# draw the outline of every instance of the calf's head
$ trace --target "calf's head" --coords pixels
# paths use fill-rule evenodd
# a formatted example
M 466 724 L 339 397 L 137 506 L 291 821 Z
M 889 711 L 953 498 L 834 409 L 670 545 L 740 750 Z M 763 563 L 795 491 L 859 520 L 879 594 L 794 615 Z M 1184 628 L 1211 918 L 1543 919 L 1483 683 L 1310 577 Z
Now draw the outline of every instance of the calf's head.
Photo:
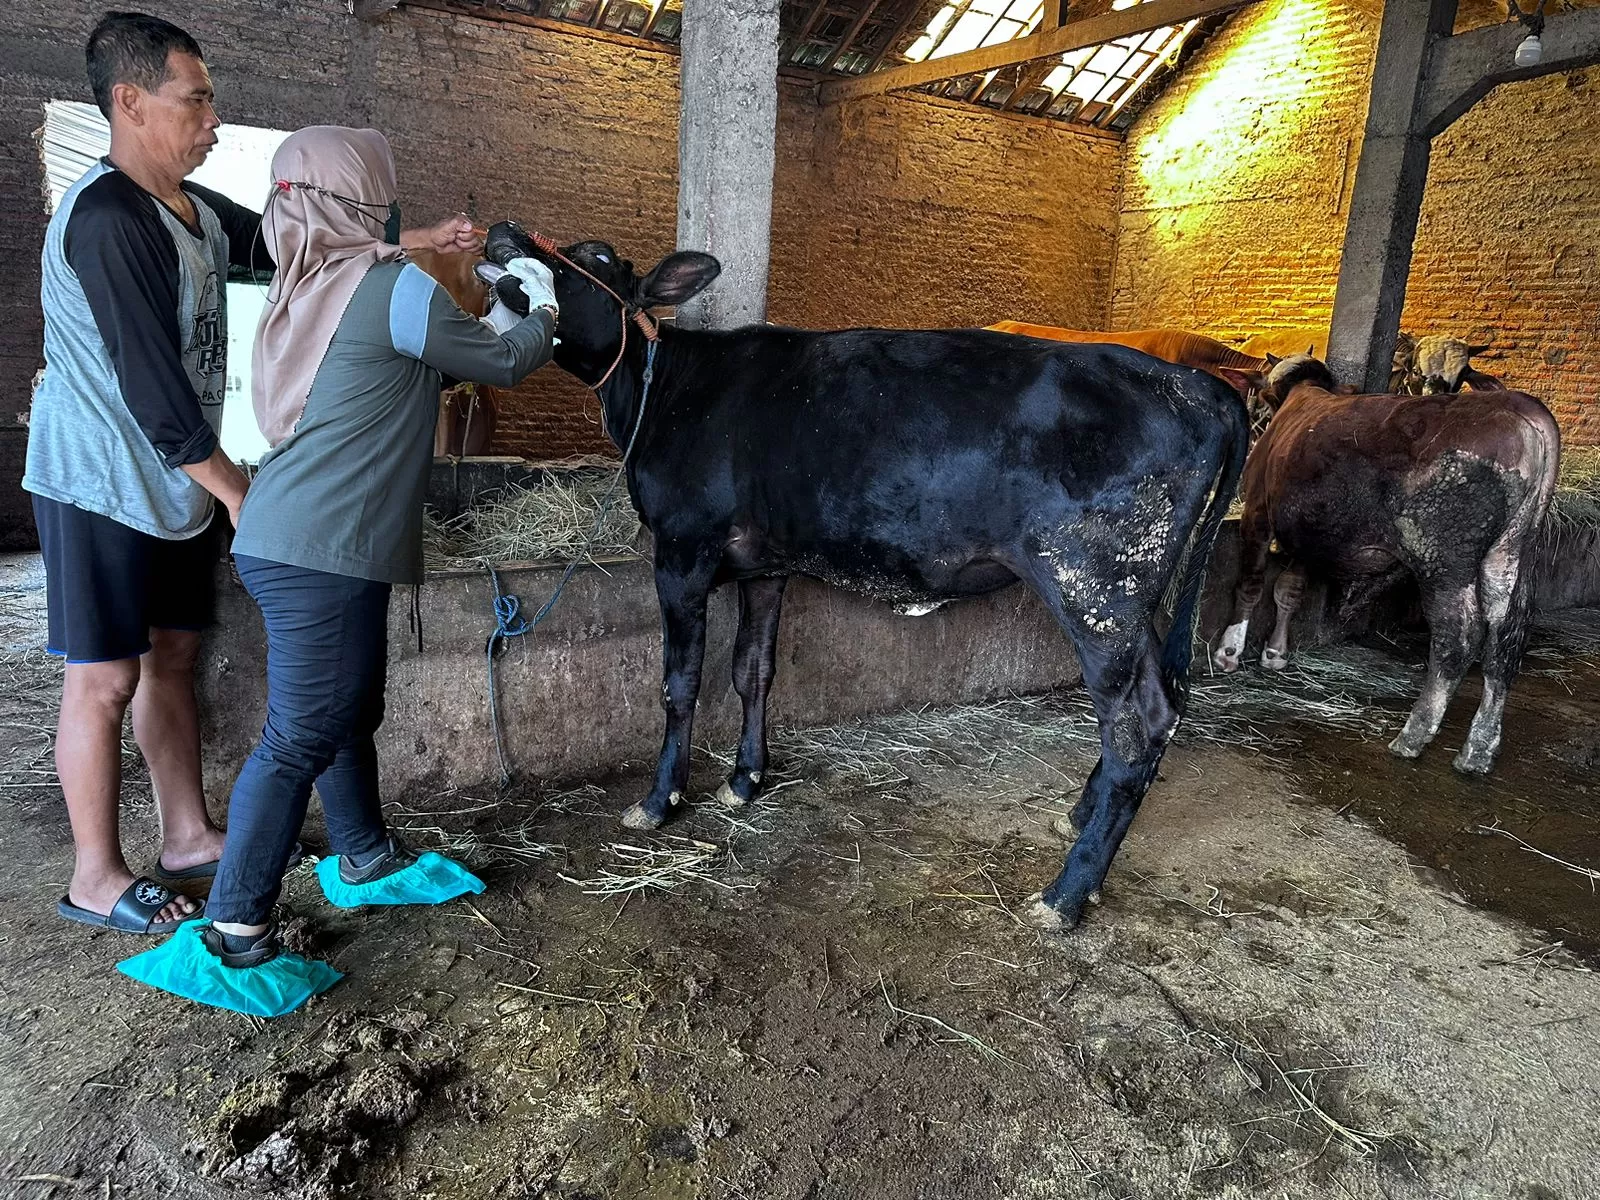
M 720 273 L 720 263 L 713 256 L 692 250 L 671 253 L 643 276 L 607 242 L 590 240 L 559 248 L 545 238 L 535 238 L 515 222 L 497 222 L 489 229 L 484 255 L 501 266 L 516 257 L 532 257 L 551 269 L 559 311 L 557 361 L 589 383 L 602 376 L 619 352 L 625 326 L 636 312 L 683 303 L 707 287 Z M 500 294 L 516 308 L 515 297 L 505 288 Z
M 1299 354 L 1280 359 L 1267 355 L 1268 369 L 1258 397 L 1275 413 L 1288 398 L 1295 387 L 1303 383 L 1330 391 L 1336 390 L 1336 381 L 1325 363 L 1309 354 Z

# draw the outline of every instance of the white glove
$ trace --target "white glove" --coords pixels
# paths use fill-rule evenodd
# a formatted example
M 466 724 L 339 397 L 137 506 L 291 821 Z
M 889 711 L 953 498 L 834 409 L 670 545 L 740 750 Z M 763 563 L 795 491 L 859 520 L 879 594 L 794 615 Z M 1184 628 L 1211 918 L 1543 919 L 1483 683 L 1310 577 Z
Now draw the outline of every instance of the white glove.
M 548 267 L 532 257 L 519 257 L 506 262 L 506 270 L 518 279 L 521 289 L 528 299 L 530 308 L 543 307 L 559 312 L 553 288 L 553 276 Z
M 524 319 L 502 301 L 496 299 L 488 314 L 481 319 L 493 329 L 497 335 L 503 335 Z

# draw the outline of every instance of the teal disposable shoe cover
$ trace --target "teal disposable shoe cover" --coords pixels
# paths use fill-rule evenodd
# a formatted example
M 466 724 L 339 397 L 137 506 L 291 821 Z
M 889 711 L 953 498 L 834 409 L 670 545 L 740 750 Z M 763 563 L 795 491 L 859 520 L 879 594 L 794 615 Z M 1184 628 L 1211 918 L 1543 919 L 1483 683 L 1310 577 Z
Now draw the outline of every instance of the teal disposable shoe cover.
M 117 969 L 129 977 L 153 987 L 199 1003 L 260 1017 L 272 1017 L 289 1013 L 304 1004 L 311 996 L 327 990 L 343 976 L 325 963 L 284 951 L 264 964 L 239 969 L 226 966 L 201 942 L 200 931 L 211 922 L 197 919 L 184 924 L 158 946 L 120 962 Z
M 328 902 L 340 908 L 355 908 L 371 905 L 438 904 L 466 894 L 475 894 L 485 892 L 485 884 L 463 866 L 435 852 L 424 852 L 407 867 L 369 883 L 351 884 L 344 882 L 339 875 L 339 855 L 322 858 L 314 868 Z

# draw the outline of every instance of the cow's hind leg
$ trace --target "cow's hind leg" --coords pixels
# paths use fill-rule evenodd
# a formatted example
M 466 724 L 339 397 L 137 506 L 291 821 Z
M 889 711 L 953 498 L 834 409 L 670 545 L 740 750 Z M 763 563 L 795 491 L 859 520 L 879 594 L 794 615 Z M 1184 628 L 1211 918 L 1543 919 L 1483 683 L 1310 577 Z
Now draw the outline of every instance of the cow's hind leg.
M 1260 661 L 1263 668 L 1281 671 L 1288 665 L 1290 624 L 1302 601 L 1307 581 L 1305 569 L 1296 562 L 1284 567 L 1274 585 L 1273 596 L 1276 609 L 1276 620 L 1274 630 L 1263 649 Z
M 1235 601 L 1231 619 L 1213 656 L 1213 665 L 1226 674 L 1239 670 L 1248 634 L 1251 617 L 1261 598 L 1271 539 L 1271 531 L 1264 513 L 1247 511 L 1241 522 L 1241 550 L 1239 578 L 1235 590 Z
M 662 616 L 663 638 L 663 676 L 662 701 L 666 714 L 666 727 L 653 788 L 644 801 L 631 806 L 622 817 L 623 824 L 634 829 L 654 829 L 664 821 L 671 808 L 681 803 L 688 786 L 692 721 L 701 679 L 706 625 L 706 603 L 716 559 L 678 546 L 657 542 L 656 585 Z
M 1041 894 L 1031 913 L 1037 923 L 1049 928 L 1071 928 L 1079 922 L 1085 903 L 1097 900 L 1111 862 L 1154 778 L 1168 742 L 1177 727 L 1179 712 L 1163 681 L 1153 632 L 1147 628 L 1132 644 L 1112 645 L 1086 638 L 1076 639 L 1085 679 L 1099 722 L 1103 751 L 1073 815 L 1082 819 L 1080 835 L 1069 850 L 1061 875 Z
M 1444 583 L 1422 580 L 1424 610 L 1430 627 L 1430 649 L 1428 666 L 1422 690 L 1400 734 L 1390 743 L 1390 751 L 1403 758 L 1417 758 L 1436 735 L 1447 707 L 1468 667 L 1477 653 L 1482 638 L 1483 624 L 1475 581 Z
M 1491 770 L 1501 743 L 1503 713 L 1507 692 L 1518 670 L 1527 639 L 1531 615 L 1531 598 L 1521 546 L 1507 537 L 1490 550 L 1481 567 L 1478 586 L 1485 627 L 1483 646 L 1483 692 L 1465 743 L 1452 764 L 1461 773 L 1484 776 Z
M 767 750 L 765 724 L 767 695 L 775 673 L 775 650 L 786 577 L 749 579 L 740 583 L 740 610 L 733 665 L 733 682 L 743 704 L 742 732 L 734 772 L 720 789 L 716 799 L 729 807 L 741 807 L 757 795 L 766 769 Z

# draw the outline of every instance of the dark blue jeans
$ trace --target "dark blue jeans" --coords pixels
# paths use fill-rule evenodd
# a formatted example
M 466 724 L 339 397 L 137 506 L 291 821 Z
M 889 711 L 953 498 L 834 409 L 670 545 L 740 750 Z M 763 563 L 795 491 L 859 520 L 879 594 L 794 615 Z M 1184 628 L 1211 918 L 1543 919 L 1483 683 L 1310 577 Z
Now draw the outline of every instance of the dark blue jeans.
M 387 834 L 380 806 L 373 736 L 383 719 L 387 648 L 387 614 L 391 585 L 241 556 L 234 557 L 240 578 L 262 611 L 267 632 L 267 718 L 260 740 L 239 774 L 229 805 L 225 849 L 206 907 L 212 920 L 251 925 L 267 922 L 280 891 L 285 868 L 306 813 L 313 782 L 321 799 L 331 849 L 339 855 L 367 855 L 383 847 Z

